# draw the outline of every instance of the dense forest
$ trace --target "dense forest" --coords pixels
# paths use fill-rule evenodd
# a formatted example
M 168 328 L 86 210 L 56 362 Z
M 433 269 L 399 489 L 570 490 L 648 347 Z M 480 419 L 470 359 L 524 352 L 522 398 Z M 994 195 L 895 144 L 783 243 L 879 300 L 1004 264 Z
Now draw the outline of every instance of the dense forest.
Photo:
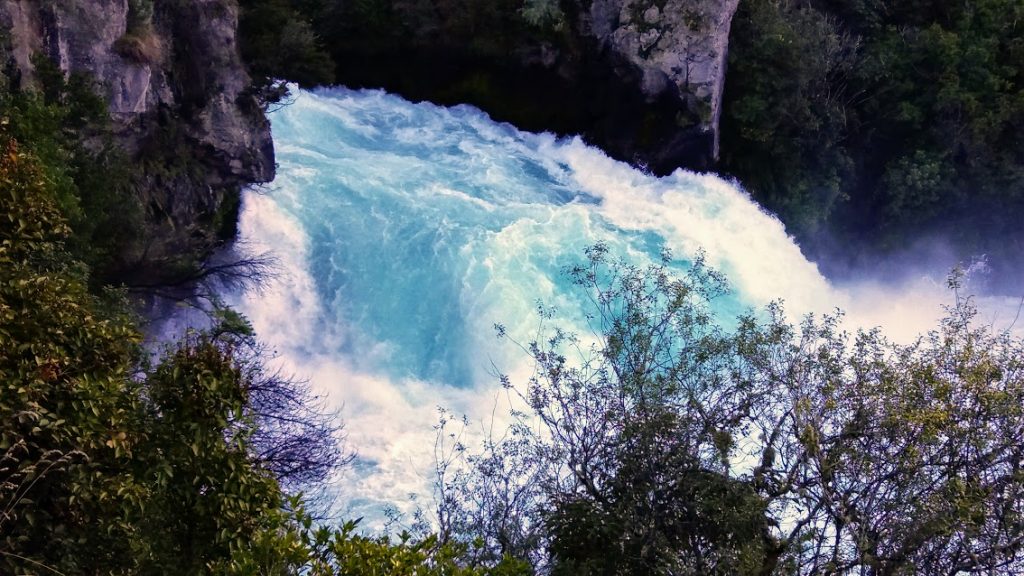
M 1013 0 L 892 2 L 879 0 L 859 2 L 743 1 L 734 20 L 723 124 L 722 168 L 738 177 L 760 202 L 777 213 L 814 255 L 816 242 L 856 240 L 864 248 L 894 249 L 921 240 L 948 241 L 966 253 L 989 253 L 1004 272 L 1021 267 L 1019 225 L 1024 213 L 1024 5 Z M 825 249 L 828 259 L 844 259 L 843 250 Z
M 436 499 L 388 534 L 367 534 L 357 521 L 327 520 L 304 495 L 351 461 L 341 423 L 326 413 L 309 385 L 275 372 L 247 319 L 213 299 L 206 308 L 212 324 L 154 352 L 141 344 L 143 321 L 135 312 L 143 286 L 132 267 L 152 231 L 141 199 L 154 171 L 186 170 L 163 157 L 153 166 L 133 162 L 111 142 L 105 103 L 87 76 L 69 76 L 38 58 L 39 89 L 0 84 L 0 574 L 526 575 L 531 574 L 1017 574 L 1024 570 L 1024 341 L 982 323 L 956 272 L 949 279 L 951 305 L 936 329 L 907 345 L 893 344 L 877 331 L 845 333 L 839 316 L 811 317 L 793 326 L 778 303 L 721 326 L 709 308 L 729 290 L 726 278 L 697 259 L 685 277 L 670 274 L 671 256 L 644 268 L 624 263 L 605 245 L 592 246 L 564 274 L 592 302 L 593 335 L 565 333 L 555 311 L 539 307 L 544 330 L 531 342 L 508 341 L 536 364 L 532 380 L 500 382 L 523 403 L 507 433 L 464 444 L 459 421 L 446 413 L 438 425 Z M 990 250 L 993 238 L 1005 243 L 1006 258 L 1020 253 L 1015 227 L 1024 215 L 1024 6 L 1013 0 L 815 2 L 743 0 L 736 17 L 723 123 L 722 168 L 736 175 L 800 237 L 821 244 L 855 238 L 863 248 L 887 248 L 927 234 L 948 233 L 962 246 Z M 345 45 L 369 35 L 381 44 L 359 46 L 370 52 L 410 41 L 384 1 L 243 0 L 242 48 L 266 106 L 284 97 L 282 79 L 313 86 L 343 77 Z M 550 1 L 442 2 L 433 32 L 457 44 L 485 28 L 558 40 L 566 11 Z M 514 40 L 499 36 L 470 46 L 476 59 L 502 54 Z M 195 256 L 179 261 L 178 277 L 217 276 Z M 233 211 L 207 215 L 225 241 L 234 233 Z M 242 262 L 231 273 L 258 279 L 258 262 Z

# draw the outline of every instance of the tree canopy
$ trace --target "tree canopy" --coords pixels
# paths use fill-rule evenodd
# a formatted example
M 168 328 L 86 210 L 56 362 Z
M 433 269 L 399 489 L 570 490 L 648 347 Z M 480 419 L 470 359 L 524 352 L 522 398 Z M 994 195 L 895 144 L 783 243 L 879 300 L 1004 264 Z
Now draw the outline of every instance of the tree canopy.
M 643 268 L 618 261 L 601 245 L 590 248 L 586 262 L 567 271 L 576 286 L 590 295 L 593 333 L 580 336 L 552 327 L 523 347 L 537 365 L 529 383 L 505 382 L 528 406 L 506 437 L 492 438 L 442 483 L 439 517 L 462 520 L 445 524 L 456 538 L 482 533 L 495 556 L 511 552 L 554 574 L 905 574 L 1018 573 L 1024 566 L 1024 341 L 980 323 L 971 299 L 958 294 L 959 277 L 950 277 L 955 299 L 939 327 L 908 345 L 892 344 L 877 330 L 848 333 L 841 329 L 841 316 L 807 317 L 797 326 L 787 323 L 780 304 L 740 318 L 734 330 L 722 329 L 711 312 L 710 303 L 726 289 L 721 277 L 697 260 L 682 278 L 669 273 L 669 259 Z
M 887 0 L 844 2 L 829 0 L 743 0 L 734 20 L 730 43 L 730 68 L 724 95 L 722 127 L 722 168 L 738 177 L 758 201 L 776 213 L 812 250 L 835 234 L 862 247 L 893 249 L 923 234 L 941 234 L 966 253 L 988 252 L 999 267 L 1019 267 L 1017 250 L 1005 248 L 1004 238 L 1015 237 L 1024 206 L 1024 160 L 1021 136 L 1024 123 L 1024 57 L 1021 3 L 1011 0 L 899 2 Z M 842 250 L 821 250 L 830 258 L 851 258 L 849 244 Z

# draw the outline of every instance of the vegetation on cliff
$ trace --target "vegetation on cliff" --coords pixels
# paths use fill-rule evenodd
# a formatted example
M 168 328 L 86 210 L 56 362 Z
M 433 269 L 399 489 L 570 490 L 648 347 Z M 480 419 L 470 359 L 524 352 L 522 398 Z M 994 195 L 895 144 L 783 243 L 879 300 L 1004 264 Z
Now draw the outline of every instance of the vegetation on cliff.
M 545 40 L 563 43 L 569 39 L 558 35 L 565 18 L 558 2 L 550 0 L 503 0 L 485 3 L 460 0 L 371 0 L 353 3 L 328 0 L 243 0 L 240 27 L 247 61 L 255 63 L 254 72 L 293 80 L 305 85 L 325 84 L 337 75 L 344 81 L 357 80 L 360 75 L 375 76 L 370 66 L 381 58 L 414 57 L 415 50 L 426 50 L 432 58 L 445 53 L 457 58 L 475 61 L 478 66 L 508 60 L 512 52 Z M 377 82 L 393 75 L 391 69 L 376 70 Z M 408 87 L 412 88 L 416 79 L 411 79 Z
M 543 127 L 544 122 L 567 122 L 548 112 L 540 123 L 535 115 L 543 111 L 517 108 L 512 79 L 501 75 L 516 75 L 516 66 L 510 59 L 517 53 L 550 41 L 562 46 L 572 38 L 559 32 L 562 17 L 556 2 L 505 0 L 495 2 L 374 0 L 353 3 L 324 0 L 243 0 L 240 33 L 242 51 L 258 82 L 284 78 L 306 86 L 328 84 L 335 79 L 349 86 L 383 87 L 411 98 L 424 98 L 441 104 L 471 102 L 525 126 Z M 537 88 L 524 85 L 521 90 Z
M 188 163 L 194 153 L 183 149 L 189 145 L 173 122 L 168 122 L 156 136 L 138 142 L 140 149 L 130 152 L 116 139 L 107 104 L 94 80 L 83 74 L 66 75 L 48 59 L 39 55 L 33 59 L 39 90 L 15 86 L 8 75 L 0 75 L 0 113 L 4 122 L 3 134 L 34 155 L 70 231 L 64 242 L 71 256 L 89 267 L 88 281 L 94 290 L 106 284 L 124 285 L 145 292 L 155 285 L 188 282 L 203 274 L 203 260 L 234 235 L 238 195 L 236 189 L 233 203 L 225 200 L 218 211 L 198 214 L 190 235 L 175 229 L 173 233 L 190 239 L 169 254 L 163 246 L 172 241 L 159 235 L 171 233 L 161 227 L 169 216 L 155 203 L 153 190 L 162 189 L 180 179 L 189 180 L 194 188 L 203 189 L 204 168 Z
M 89 78 L 77 74 L 68 78 L 46 58 L 34 58 L 41 87 L 39 91 L 10 88 L 8 75 L 0 75 L 0 113 L 4 119 L 3 133 L 38 158 L 38 165 L 70 229 L 65 243 L 72 255 L 89 266 L 95 279 L 107 280 L 122 266 L 127 255 L 137 251 L 143 225 L 142 210 L 125 154 L 109 142 L 109 123 L 106 103 L 97 95 L 95 87 Z
M 278 506 L 274 477 L 250 463 L 246 447 L 251 427 L 242 417 L 245 400 L 244 374 L 233 358 L 231 342 L 204 336 L 180 343 L 157 367 L 147 370 L 137 331 L 116 292 L 90 293 L 86 267 L 66 250 L 70 231 L 55 201 L 57 189 L 36 157 L 4 133 L 0 171 L 0 361 L 2 389 L 0 408 L 0 539 L 0 564 L 5 572 L 19 573 L 55 570 L 68 574 L 134 571 L 153 574 L 172 567 L 201 566 L 259 523 L 260 515 Z

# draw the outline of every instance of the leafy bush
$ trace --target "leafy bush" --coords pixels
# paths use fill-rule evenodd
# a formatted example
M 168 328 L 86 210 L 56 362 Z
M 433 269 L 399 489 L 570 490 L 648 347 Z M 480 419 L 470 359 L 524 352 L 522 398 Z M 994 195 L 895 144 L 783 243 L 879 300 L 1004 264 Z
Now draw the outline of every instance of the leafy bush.
M 287 0 L 247 0 L 241 3 L 242 10 L 239 26 L 240 49 L 258 91 L 265 102 L 274 102 L 282 97 L 282 88 L 277 81 L 293 81 L 304 87 L 331 84 L 334 79 L 334 62 L 326 51 L 306 16 Z
M 543 28 L 548 27 L 555 29 L 561 29 L 565 24 L 565 15 L 558 0 L 525 0 L 519 14 L 531 25 Z
M 265 371 L 239 318 L 225 313 L 213 332 L 192 334 L 170 347 L 153 368 L 139 346 L 140 336 L 117 293 L 95 296 L 86 283 L 86 269 L 64 246 L 71 233 L 56 202 L 56 195 L 40 162 L 7 135 L 0 135 L 0 572 L 13 574 L 45 571 L 64 573 L 202 574 L 229 558 L 235 548 L 249 546 L 250 536 L 277 524 L 283 500 L 276 473 L 302 456 L 313 468 L 302 472 L 320 479 L 344 461 L 335 424 L 316 413 L 306 390 Z
M 786 322 L 780 304 L 741 318 L 731 332 L 717 325 L 708 305 L 725 289 L 721 277 L 697 261 L 682 278 L 669 273 L 667 260 L 643 268 L 614 260 L 601 244 L 588 250 L 588 261 L 567 270 L 572 281 L 594 303 L 587 319 L 596 332 L 579 337 L 553 326 L 522 348 L 536 363 L 531 380 L 521 384 L 503 381 L 530 409 L 513 413 L 513 429 L 485 442 L 482 453 L 470 455 L 452 481 L 441 478 L 438 516 L 452 538 L 472 539 L 478 533 L 493 552 L 510 551 L 553 574 L 742 574 L 963 573 L 976 571 L 1016 575 L 1024 566 L 1024 474 L 1024 340 L 979 324 L 971 300 L 958 296 L 938 328 L 908 346 L 891 344 L 876 330 L 851 335 L 841 330 L 839 316 L 808 317 L 796 327 Z M 533 549 L 507 547 L 514 542 L 533 544 Z M 456 467 L 439 466 L 451 479 Z M 555 317 L 544 312 L 545 326 Z
M 417 539 L 404 532 L 395 541 L 385 536 L 374 537 L 357 534 L 358 522 L 350 521 L 335 529 L 315 526 L 313 519 L 304 509 L 298 499 L 291 499 L 289 512 L 280 514 L 278 525 L 255 535 L 250 546 L 237 547 L 231 560 L 217 567 L 229 575 L 261 575 L 308 574 L 312 576 L 355 576 L 383 574 L 398 576 L 529 576 L 533 573 L 529 566 L 508 557 L 493 565 L 475 565 L 466 562 L 468 546 L 462 544 L 442 541 L 433 535 Z
M 89 265 L 97 278 L 105 278 L 124 254 L 131 251 L 144 229 L 142 211 L 138 198 L 139 175 L 122 152 L 112 145 L 108 140 L 109 121 L 106 103 L 88 78 L 77 75 L 68 77 L 46 58 L 38 57 L 33 60 L 41 85 L 40 90 L 0 90 L 0 116 L 3 120 L 0 135 L 16 140 L 20 148 L 38 158 L 37 166 L 43 177 L 42 185 L 53 196 L 72 232 L 66 239 L 67 247 L 75 257 Z

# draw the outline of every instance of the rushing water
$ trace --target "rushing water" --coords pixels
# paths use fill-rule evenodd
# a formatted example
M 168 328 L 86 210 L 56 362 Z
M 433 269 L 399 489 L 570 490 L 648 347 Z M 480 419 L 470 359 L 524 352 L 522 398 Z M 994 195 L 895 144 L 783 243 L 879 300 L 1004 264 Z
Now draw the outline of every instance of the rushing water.
M 445 405 L 478 421 L 493 413 L 499 391 L 495 371 L 515 373 L 524 362 L 522 352 L 495 338 L 493 324 L 502 323 L 524 342 L 535 329 L 537 300 L 556 307 L 569 325 L 581 317 L 582 302 L 559 271 L 582 258 L 582 248 L 603 240 L 614 253 L 639 263 L 656 258 L 664 245 L 672 250 L 682 270 L 698 249 L 705 249 L 708 262 L 728 275 L 735 292 L 717 304 L 723 318 L 780 297 L 797 313 L 857 305 L 844 292 L 833 289 L 787 235 L 779 221 L 761 211 L 736 185 L 714 176 L 679 171 L 660 180 L 614 160 L 577 140 L 519 132 L 470 107 L 445 108 L 425 103 L 414 104 L 381 92 L 335 89 L 314 93 L 298 92 L 294 102 L 271 115 L 280 170 L 273 186 L 246 194 L 241 221 L 242 236 L 256 249 L 272 249 L 281 263 L 281 279 L 265 290 L 239 298 L 235 304 L 252 319 L 259 335 L 276 349 L 285 368 L 310 379 L 338 406 L 360 460 L 338 485 L 341 502 L 352 514 L 374 514 L 383 502 L 402 502 L 428 485 L 437 406 Z M 891 297 L 881 301 L 898 310 L 907 300 Z M 886 307 L 871 305 L 877 319 L 885 317 Z

